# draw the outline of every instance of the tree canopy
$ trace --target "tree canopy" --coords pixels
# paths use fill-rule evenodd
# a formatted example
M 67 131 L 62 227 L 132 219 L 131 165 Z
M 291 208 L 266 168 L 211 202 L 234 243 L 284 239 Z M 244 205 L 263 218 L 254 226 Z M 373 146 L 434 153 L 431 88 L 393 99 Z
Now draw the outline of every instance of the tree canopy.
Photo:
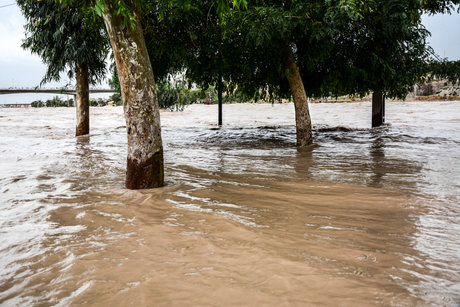
M 18 4 L 27 21 L 25 26 L 26 36 L 22 46 L 39 56 L 48 67 L 42 83 L 60 79 L 60 73 L 66 72 L 70 79 L 74 77 L 76 67 L 78 63 L 87 65 L 89 70 L 90 82 L 95 83 L 99 81 L 105 76 L 106 70 L 105 60 L 109 50 L 108 40 L 103 27 L 102 21 L 98 18 L 93 18 L 91 12 L 85 12 L 77 8 L 68 6 L 64 8 L 54 1 L 46 0 L 42 1 L 24 0 L 17 0 Z
M 352 94 L 366 94 L 371 91 L 382 91 L 391 97 L 402 97 L 423 77 L 425 64 L 430 58 L 431 51 L 426 42 L 428 32 L 421 23 L 421 15 L 424 11 L 435 12 L 453 11 L 455 1 L 426 1 L 422 3 L 414 0 L 334 1 L 278 1 L 260 0 L 250 2 L 245 10 L 231 11 L 222 18 L 214 8 L 216 2 L 209 0 L 187 5 L 180 4 L 170 5 L 164 10 L 150 11 L 146 25 L 147 45 L 157 78 L 170 72 L 185 69 L 187 78 L 205 87 L 216 82 L 221 75 L 230 89 L 237 88 L 252 97 L 258 98 L 267 94 L 276 97 L 289 97 L 291 93 L 286 79 L 287 73 L 283 65 L 287 45 L 291 48 L 301 73 L 306 93 L 310 96 L 322 96 Z
M 206 88 L 210 85 L 216 85 L 221 78 L 226 78 L 231 71 L 226 63 L 231 57 L 221 55 L 228 47 L 223 38 L 222 28 L 219 24 L 219 15 L 214 0 L 196 2 L 193 6 L 181 4 L 171 6 L 162 12 L 158 11 L 152 11 L 147 21 L 146 32 L 147 45 L 155 74 L 157 79 L 161 79 L 170 73 L 185 71 L 186 78 L 202 87 Z
M 426 43 L 427 32 L 421 22 L 421 12 L 418 1 L 408 0 L 388 0 L 386 1 L 368 1 L 361 9 L 361 14 L 354 19 L 350 18 L 334 27 L 332 57 L 328 59 L 324 76 L 326 89 L 330 84 L 331 94 L 364 94 L 371 91 L 385 92 L 387 96 L 403 98 L 422 77 L 424 64 L 429 57 L 429 50 Z

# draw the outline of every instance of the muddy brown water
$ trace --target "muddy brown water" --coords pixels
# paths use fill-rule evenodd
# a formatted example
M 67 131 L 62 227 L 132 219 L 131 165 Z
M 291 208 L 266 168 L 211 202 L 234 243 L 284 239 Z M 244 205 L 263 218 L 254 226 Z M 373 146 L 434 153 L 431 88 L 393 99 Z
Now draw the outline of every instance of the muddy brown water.
M 224 105 L 224 128 L 217 129 L 217 106 L 193 105 L 181 113 L 162 112 L 166 187 L 153 190 L 131 191 L 123 188 L 126 156 L 126 135 L 121 108 L 91 108 L 91 133 L 89 137 L 74 138 L 75 110 L 71 108 L 0 109 L 0 306 L 26 305 L 179 306 L 271 306 L 337 305 L 458 306 L 460 302 L 460 102 L 399 102 L 387 104 L 387 126 L 370 130 L 370 103 L 311 105 L 315 144 L 306 150 L 295 149 L 294 113 L 292 104 L 273 105 Z

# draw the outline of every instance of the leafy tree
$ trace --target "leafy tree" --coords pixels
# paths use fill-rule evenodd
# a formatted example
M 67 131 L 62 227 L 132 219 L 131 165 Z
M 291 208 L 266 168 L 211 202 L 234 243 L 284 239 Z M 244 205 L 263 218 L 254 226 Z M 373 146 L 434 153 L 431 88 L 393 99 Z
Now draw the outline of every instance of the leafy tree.
M 223 101 L 222 92 L 227 89 L 227 94 L 237 91 L 244 96 L 255 99 L 266 98 L 267 94 L 272 98 L 276 97 L 280 92 L 278 83 L 280 79 L 284 81 L 283 85 L 288 84 L 285 75 L 280 78 L 280 68 L 272 64 L 275 59 L 271 56 L 272 52 L 282 53 L 286 50 L 280 50 L 278 42 L 266 38 L 267 44 L 276 44 L 275 48 L 260 48 L 254 45 L 246 33 L 250 27 L 246 24 L 241 25 L 248 20 L 253 21 L 253 14 L 251 5 L 247 11 L 243 12 L 236 10 L 229 11 L 223 16 L 218 14 L 213 8 L 215 2 L 211 0 L 197 2 L 192 6 L 172 5 L 162 13 L 153 10 L 149 16 L 147 31 L 147 44 L 154 70 L 158 71 L 157 76 L 170 72 L 184 69 L 187 79 L 205 89 L 211 85 L 218 90 L 219 101 Z M 277 25 L 273 25 L 276 32 L 278 25 L 288 24 L 291 20 L 280 18 Z M 289 85 L 282 94 L 290 96 Z M 298 121 L 301 126 L 305 121 Z
M 306 96 L 323 96 L 349 94 L 364 95 L 374 90 L 382 100 L 384 94 L 391 97 L 403 97 L 423 75 L 423 68 L 429 54 L 425 41 L 428 33 L 421 24 L 421 2 L 411 0 L 399 1 L 280 1 L 260 0 L 251 2 L 245 11 L 231 11 L 223 18 L 212 10 L 213 1 L 200 1 L 192 6 L 173 5 L 163 12 L 152 10 L 149 16 L 146 36 L 149 53 L 157 76 L 184 69 L 189 80 L 205 88 L 212 85 L 221 90 L 224 84 L 227 90 L 237 89 L 255 99 L 293 96 L 296 113 L 297 143 L 301 147 L 311 143 L 311 125 Z M 438 3 L 441 8 L 446 6 Z
M 17 0 L 18 4 L 27 21 L 25 26 L 26 36 L 22 46 L 41 57 L 42 61 L 48 66 L 46 73 L 42 80 L 41 84 L 54 80 L 59 81 L 61 73 L 66 72 L 70 79 L 75 77 L 76 83 L 77 116 L 76 135 L 89 134 L 89 83 L 94 84 L 101 81 L 105 74 L 105 61 L 108 51 L 108 42 L 106 36 L 101 27 L 102 23 L 79 9 L 70 7 L 64 9 L 53 1 L 47 0 L 40 1 L 28 0 Z
M 352 94 L 364 95 L 374 91 L 374 97 L 383 101 L 383 96 L 396 97 L 404 97 L 424 76 L 425 63 L 429 59 L 431 51 L 426 42 L 426 38 L 429 34 L 421 23 L 421 15 L 427 2 L 431 2 L 431 10 L 448 11 L 453 9 L 452 4 L 459 1 L 429 1 L 423 2 L 412 0 L 337 1 L 264 1 L 253 1 L 251 6 L 245 12 L 232 15 L 231 26 L 227 28 L 234 35 L 226 34 L 235 40 L 234 46 L 243 46 L 242 61 L 237 71 L 241 72 L 240 78 L 234 74 L 233 78 L 245 91 L 256 93 L 262 91 L 287 97 L 289 88 L 293 97 L 296 110 L 297 142 L 301 147 L 311 141 L 311 126 L 305 96 L 322 96 Z M 383 116 L 384 110 L 380 109 L 379 113 Z
M 229 12 L 224 18 L 211 12 L 213 1 L 201 1 L 192 7 L 171 6 L 160 18 L 158 12 L 153 12 L 149 20 L 147 37 L 153 37 L 147 42 L 151 59 L 160 74 L 170 70 L 186 69 L 186 77 L 203 87 L 226 85 L 227 91 L 237 89 L 245 94 L 256 99 L 262 98 L 293 97 L 296 114 L 297 146 L 305 146 L 312 142 L 311 123 L 306 96 L 328 96 L 332 94 L 363 94 L 373 91 L 387 92 L 391 95 L 403 95 L 418 78 L 425 57 L 424 30 L 420 25 L 419 7 L 411 0 L 403 1 L 399 6 L 397 1 L 281 1 L 259 0 L 252 1 L 246 10 Z M 405 69 L 403 74 L 399 71 L 401 67 Z
M 311 81 L 314 78 L 324 84 L 318 88 L 325 89 L 320 95 L 365 94 L 374 91 L 383 92 L 387 97 L 396 98 L 404 98 L 414 85 L 426 76 L 426 64 L 433 55 L 433 51 L 427 44 L 426 39 L 430 34 L 421 23 L 422 13 L 451 12 L 455 11 L 455 4 L 460 3 L 458 0 L 452 1 L 427 0 L 423 1 L 406 0 L 402 1 L 398 0 L 378 1 L 355 2 L 361 4 L 357 18 L 350 18 L 345 22 L 335 23 L 332 28 L 333 46 L 331 53 L 332 57 L 328 58 L 326 64 L 307 81 Z
M 323 72 L 324 79 L 323 84 L 328 85 L 328 90 L 333 94 L 365 94 L 371 91 L 383 92 L 390 97 L 404 97 L 412 87 L 420 78 L 423 73 L 423 66 L 429 55 L 425 40 L 428 34 L 421 23 L 421 12 L 417 1 L 407 0 L 403 1 L 390 0 L 367 2 L 363 9 L 365 13 L 352 22 L 343 23 L 334 29 L 334 46 L 331 52 L 336 55 L 328 61 L 327 69 L 333 72 L 332 74 Z M 346 30 L 347 35 L 340 35 Z
M 64 6 L 71 6 L 93 9 L 102 16 L 109 36 L 119 76 L 124 107 L 128 139 L 128 149 L 126 183 L 127 188 L 134 189 L 158 187 L 163 185 L 164 180 L 163 161 L 163 151 L 161 135 L 159 109 L 157 96 L 152 68 L 146 46 L 142 23 L 145 13 L 159 6 L 166 7 L 171 1 L 148 1 L 134 0 L 130 1 L 122 0 L 117 1 L 107 0 L 55 0 Z M 218 11 L 225 12 L 228 5 L 227 0 L 218 0 Z M 237 5 L 245 0 L 232 0 L 233 5 Z M 186 5 L 192 5 L 188 0 L 178 0 Z
M 204 90 L 211 86 L 217 88 L 219 107 L 219 125 L 222 125 L 222 106 L 224 86 L 224 80 L 228 78 L 228 66 L 225 62 L 226 58 L 221 55 L 225 49 L 221 24 L 219 20 L 223 18 L 216 9 L 216 1 L 211 0 L 196 1 L 193 6 L 182 2 L 175 3 L 163 9 L 152 10 L 148 16 L 146 31 L 147 46 L 154 71 L 157 79 L 163 79 L 169 74 L 185 71 L 185 76 L 188 81 L 197 85 Z

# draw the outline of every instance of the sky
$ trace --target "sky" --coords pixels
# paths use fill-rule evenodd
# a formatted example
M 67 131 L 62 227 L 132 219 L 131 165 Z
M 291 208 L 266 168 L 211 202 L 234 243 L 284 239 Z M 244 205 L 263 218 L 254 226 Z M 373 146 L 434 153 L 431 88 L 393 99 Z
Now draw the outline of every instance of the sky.
M 14 0 L 0 0 L 0 88 L 17 87 L 33 87 L 38 86 L 47 68 L 36 55 L 32 55 L 29 51 L 21 49 L 21 43 L 24 38 L 24 31 L 23 26 L 25 22 Z M 460 60 L 460 14 L 455 13 L 451 15 L 445 14 L 439 14 L 432 16 L 423 16 L 423 23 L 432 34 L 428 41 L 439 56 L 451 60 Z M 45 87 L 53 87 L 66 84 L 70 81 L 63 75 L 63 80 L 58 83 L 49 83 Z M 0 103 L 6 103 L 6 96 L 14 96 L 12 95 L 0 95 Z M 107 87 L 107 84 L 102 84 L 101 87 Z M 15 100 L 20 99 L 17 95 Z M 13 99 L 9 97 L 8 100 Z M 7 6 L 11 4 L 15 5 Z

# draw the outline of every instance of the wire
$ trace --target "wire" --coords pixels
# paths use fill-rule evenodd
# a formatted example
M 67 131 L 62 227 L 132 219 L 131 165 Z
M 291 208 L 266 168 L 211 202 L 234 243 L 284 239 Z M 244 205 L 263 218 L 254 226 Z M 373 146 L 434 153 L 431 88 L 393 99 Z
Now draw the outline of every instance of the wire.
M 0 8 L 3 8 L 11 6 L 16 5 L 16 3 L 11 3 L 13 4 L 9 4 L 0 6 Z

